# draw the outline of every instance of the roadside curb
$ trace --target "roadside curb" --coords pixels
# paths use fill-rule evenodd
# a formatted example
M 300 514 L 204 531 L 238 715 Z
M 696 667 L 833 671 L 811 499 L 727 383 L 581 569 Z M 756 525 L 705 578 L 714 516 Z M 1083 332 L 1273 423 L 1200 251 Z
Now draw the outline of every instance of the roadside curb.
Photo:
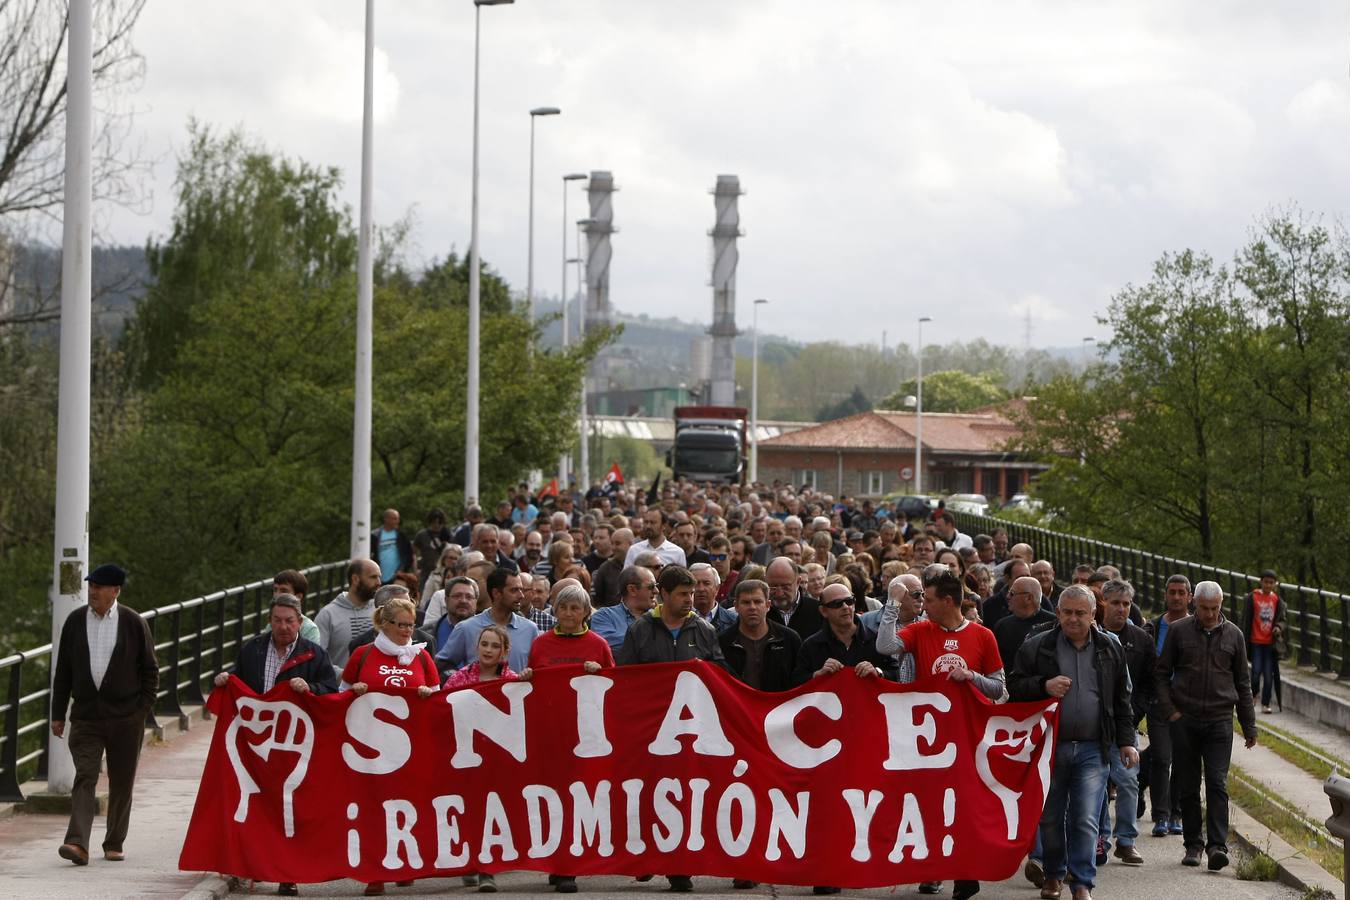
M 1230 802 L 1230 834 L 1236 844 L 1247 853 L 1262 853 L 1272 858 L 1277 865 L 1277 880 L 1283 884 L 1305 892 L 1315 888 L 1329 891 L 1334 898 L 1346 896 L 1345 885 L 1331 874 L 1297 851 L 1280 836 L 1264 826 L 1239 806 Z
M 232 886 L 230 880 L 217 875 L 212 875 L 204 878 L 191 890 L 183 895 L 182 900 L 220 900 L 231 893 Z

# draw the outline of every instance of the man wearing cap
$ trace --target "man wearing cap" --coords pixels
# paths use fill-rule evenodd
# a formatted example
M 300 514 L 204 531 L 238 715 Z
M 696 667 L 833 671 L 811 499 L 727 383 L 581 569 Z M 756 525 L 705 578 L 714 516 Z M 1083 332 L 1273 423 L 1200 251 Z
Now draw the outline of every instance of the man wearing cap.
M 106 860 L 121 861 L 132 801 L 132 791 L 146 720 L 156 697 L 158 672 L 153 636 L 142 616 L 117 602 L 127 574 L 117 565 L 105 564 L 93 570 L 85 580 L 89 583 L 87 608 L 74 610 L 63 624 L 56 656 L 52 690 L 51 733 L 58 739 L 65 736 L 67 709 L 73 705 L 68 745 L 76 770 L 72 793 L 72 810 L 67 833 L 58 855 L 77 865 L 87 865 L 90 833 L 97 806 L 95 791 L 105 753 L 109 782 L 109 802 L 103 851 Z

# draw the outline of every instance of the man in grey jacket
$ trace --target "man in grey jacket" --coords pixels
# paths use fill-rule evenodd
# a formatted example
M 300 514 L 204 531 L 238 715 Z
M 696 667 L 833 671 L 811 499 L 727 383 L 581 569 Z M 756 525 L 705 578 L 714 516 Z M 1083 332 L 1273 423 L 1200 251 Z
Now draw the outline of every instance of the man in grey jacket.
M 381 584 L 381 570 L 377 562 L 370 559 L 357 559 L 350 563 L 347 570 L 349 587 L 323 608 L 314 619 L 320 633 L 319 643 L 325 650 L 339 678 L 350 656 L 349 645 L 353 638 L 369 630 L 372 624 L 373 599 Z
M 635 621 L 629 628 L 616 660 L 619 665 L 702 659 L 726 667 L 726 663 L 714 628 L 695 612 L 693 605 L 694 577 L 685 567 L 670 565 L 662 569 L 657 579 L 661 602 Z
M 1209 870 L 1218 871 L 1228 864 L 1227 842 L 1229 807 L 1226 779 L 1231 757 L 1235 706 L 1248 750 L 1257 743 L 1257 731 L 1244 638 L 1240 629 L 1222 616 L 1222 588 L 1213 580 L 1197 583 L 1194 592 L 1195 614 L 1170 625 L 1154 670 L 1155 705 L 1160 718 L 1170 723 L 1176 801 L 1181 805 L 1185 852 L 1182 865 L 1199 867 L 1202 849 L 1207 850 Z M 1201 839 L 1200 787 L 1203 766 L 1207 812 L 1205 840 Z

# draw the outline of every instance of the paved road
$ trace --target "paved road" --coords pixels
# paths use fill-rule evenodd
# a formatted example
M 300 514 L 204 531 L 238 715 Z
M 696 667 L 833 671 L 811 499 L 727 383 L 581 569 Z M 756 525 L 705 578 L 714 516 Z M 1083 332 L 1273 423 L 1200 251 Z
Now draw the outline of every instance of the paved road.
M 199 882 L 200 874 L 178 872 L 176 863 L 210 738 L 212 723 L 197 723 L 193 731 L 167 744 L 148 747 L 144 753 L 124 863 L 108 863 L 96 854 L 89 867 L 77 868 L 55 855 L 65 830 L 65 817 L 18 815 L 0 823 L 0 897 L 73 898 L 181 897 Z M 1102 870 L 1094 896 L 1100 900 L 1184 897 L 1188 900 L 1296 900 L 1298 893 L 1273 884 L 1237 881 L 1231 868 L 1218 874 L 1181 867 L 1180 837 L 1143 838 L 1139 844 L 1147 865 L 1131 869 L 1113 863 Z M 636 899 L 647 896 L 669 897 L 662 878 L 641 885 L 628 878 L 581 878 L 582 897 Z M 733 898 L 810 897 L 811 889 L 791 887 L 733 891 L 725 879 L 697 878 L 697 894 Z M 513 896 L 555 897 L 540 874 L 510 873 L 497 878 L 502 893 Z M 389 896 L 475 895 L 455 879 L 429 879 L 408 888 L 389 887 Z M 1020 875 L 1004 883 L 986 885 L 980 896 L 992 900 L 1035 900 L 1039 894 Z M 302 887 L 302 897 L 359 897 L 363 886 L 353 881 Z M 841 897 L 907 898 L 920 896 L 912 886 L 893 889 L 845 892 Z M 271 894 L 276 885 L 257 885 L 255 895 Z M 102 820 L 95 822 L 94 844 L 101 840 Z

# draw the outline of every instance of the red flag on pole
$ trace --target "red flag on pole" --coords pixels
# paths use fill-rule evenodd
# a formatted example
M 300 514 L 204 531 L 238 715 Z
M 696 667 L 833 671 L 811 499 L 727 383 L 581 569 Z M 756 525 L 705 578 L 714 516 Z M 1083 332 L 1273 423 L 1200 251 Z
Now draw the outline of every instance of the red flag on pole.
M 611 466 L 611 468 L 602 481 L 601 488 L 604 492 L 609 493 L 613 492 L 618 486 L 624 484 L 624 478 L 617 462 Z
M 541 498 L 551 496 L 556 497 L 559 493 L 557 478 L 551 480 L 547 486 L 540 492 L 539 497 Z

